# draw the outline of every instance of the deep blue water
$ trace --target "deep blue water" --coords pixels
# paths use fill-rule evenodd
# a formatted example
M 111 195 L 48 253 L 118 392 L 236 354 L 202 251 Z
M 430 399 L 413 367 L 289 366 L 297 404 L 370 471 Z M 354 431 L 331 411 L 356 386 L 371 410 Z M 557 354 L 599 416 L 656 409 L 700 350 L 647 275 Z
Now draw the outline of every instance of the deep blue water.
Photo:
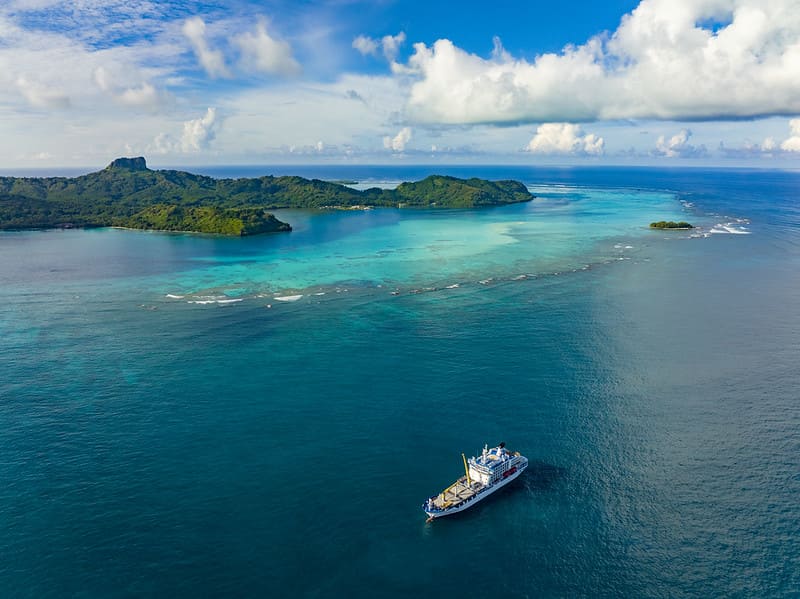
M 121 230 L 0 233 L 0 597 L 206 596 L 337 597 L 566 597 L 796 597 L 800 586 L 800 174 L 772 171 L 458 167 L 452 174 L 521 179 L 541 195 L 535 204 L 481 212 L 284 213 L 295 233 L 239 240 Z M 461 457 L 502 440 L 527 455 L 532 465 L 516 483 L 462 515 L 426 524 L 420 503 L 460 475 Z M 307 168 L 290 172 L 323 178 L 380 181 L 419 178 L 428 168 Z M 661 216 L 683 216 L 701 226 L 700 235 L 650 232 L 640 225 Z M 214 176 L 260 175 L 253 169 L 215 169 Z

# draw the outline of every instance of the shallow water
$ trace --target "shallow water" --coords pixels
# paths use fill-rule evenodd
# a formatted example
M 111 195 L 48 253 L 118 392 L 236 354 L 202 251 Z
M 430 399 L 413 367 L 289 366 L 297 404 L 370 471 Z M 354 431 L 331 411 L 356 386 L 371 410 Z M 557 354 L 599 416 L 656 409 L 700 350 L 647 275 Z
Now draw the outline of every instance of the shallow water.
M 465 596 L 792 596 L 800 586 L 799 508 L 800 484 L 800 276 L 800 175 L 771 172 L 484 169 L 469 175 L 521 178 L 540 196 L 530 204 L 483 211 L 436 212 L 387 210 L 283 214 L 296 227 L 292 234 L 236 239 L 109 230 L 0 234 L 0 480 L 0 591 L 4 596 L 253 595 L 288 596 L 441 596 L 468 579 Z M 425 525 L 421 502 L 460 474 L 460 453 L 503 440 L 529 457 L 532 466 L 515 484 L 462 515 Z M 328 178 L 389 180 L 418 177 L 417 171 L 341 169 Z M 647 222 L 681 218 L 703 226 L 699 232 L 650 232 Z

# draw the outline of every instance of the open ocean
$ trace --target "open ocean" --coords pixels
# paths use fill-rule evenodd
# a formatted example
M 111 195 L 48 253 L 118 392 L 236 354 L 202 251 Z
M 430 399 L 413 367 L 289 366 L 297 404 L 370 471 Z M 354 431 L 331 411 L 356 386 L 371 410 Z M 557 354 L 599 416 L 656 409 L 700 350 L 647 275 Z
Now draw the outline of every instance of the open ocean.
M 800 597 L 800 173 L 750 170 L 476 167 L 244 167 L 187 170 L 220 176 L 291 174 L 385 185 L 436 173 L 522 180 L 538 195 L 531 203 L 483 210 L 277 211 L 295 232 L 239 239 L 107 229 L 0 232 L 0 597 Z M 461 455 L 503 441 L 529 458 L 532 466 L 512 485 L 460 515 L 426 524 L 420 504 L 462 474 Z M 651 231 L 653 220 L 687 220 L 700 227 L 693 231 Z

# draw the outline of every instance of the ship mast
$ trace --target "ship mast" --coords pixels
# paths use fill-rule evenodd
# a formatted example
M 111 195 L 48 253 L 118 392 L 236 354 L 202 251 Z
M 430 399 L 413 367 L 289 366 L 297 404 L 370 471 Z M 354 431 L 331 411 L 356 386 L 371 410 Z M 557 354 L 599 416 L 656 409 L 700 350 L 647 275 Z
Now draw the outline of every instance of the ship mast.
M 462 453 L 462 458 L 464 462 L 465 470 L 468 486 L 472 487 L 471 486 L 471 482 L 469 472 L 469 468 L 468 468 L 466 459 L 464 453 Z

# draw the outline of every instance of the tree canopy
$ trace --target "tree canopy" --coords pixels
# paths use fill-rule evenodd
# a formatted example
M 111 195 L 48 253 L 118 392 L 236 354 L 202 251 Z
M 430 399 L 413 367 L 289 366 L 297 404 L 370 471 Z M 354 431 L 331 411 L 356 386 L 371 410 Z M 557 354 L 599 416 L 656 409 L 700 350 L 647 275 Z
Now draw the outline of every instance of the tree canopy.
M 106 169 L 77 177 L 52 177 L 36 178 L 0 177 L 0 229 L 121 226 L 152 229 L 179 230 L 238 235 L 291 229 L 264 211 L 269 209 L 371 206 L 405 207 L 470 208 L 529 201 L 533 197 L 521 183 L 514 181 L 489 181 L 475 178 L 467 179 L 434 175 L 417 182 L 404 183 L 392 190 L 373 188 L 361 191 L 340 184 L 295 176 L 219 179 L 176 170 L 150 170 L 143 157 L 115 159 Z

